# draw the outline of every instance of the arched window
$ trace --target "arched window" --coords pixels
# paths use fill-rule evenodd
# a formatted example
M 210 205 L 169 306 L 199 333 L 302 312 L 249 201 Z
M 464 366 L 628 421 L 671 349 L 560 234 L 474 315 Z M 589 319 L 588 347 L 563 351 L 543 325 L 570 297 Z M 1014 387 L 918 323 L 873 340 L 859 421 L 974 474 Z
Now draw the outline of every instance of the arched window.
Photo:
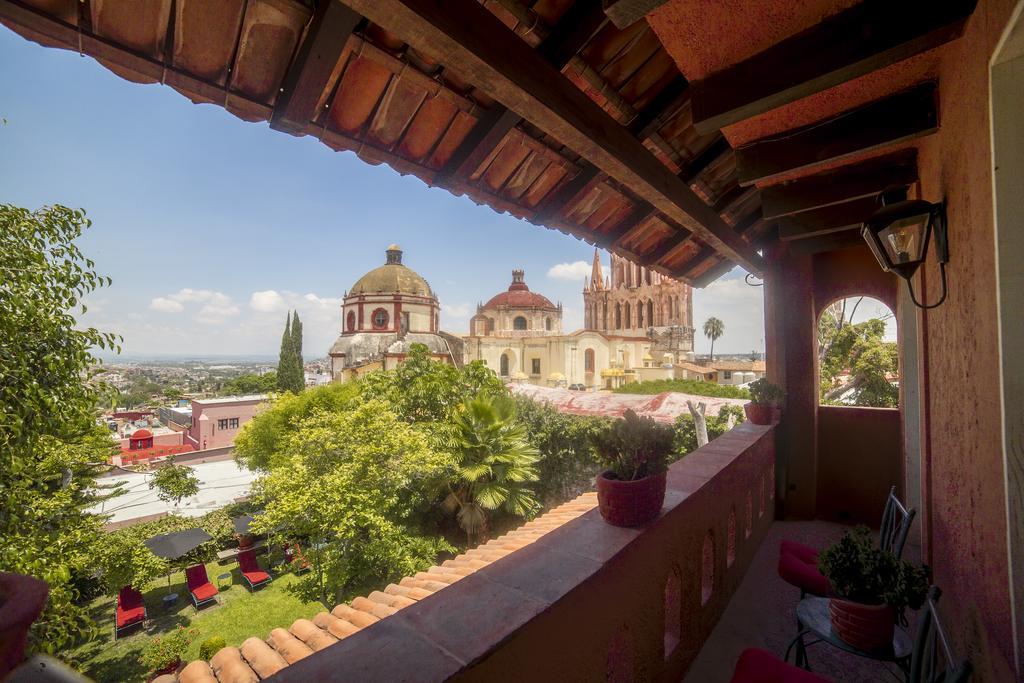
M 356 327 L 356 316 L 353 311 L 349 311 L 347 315 L 346 322 L 346 327 L 349 332 L 355 331 Z
M 627 302 L 624 306 L 624 323 L 625 329 L 632 329 L 631 319 L 632 321 L 631 312 L 631 305 Z
M 615 329 L 622 329 L 622 324 L 621 305 L 618 303 L 616 303 L 615 312 Z
M 389 322 L 389 313 L 383 308 L 374 309 L 371 320 L 374 329 L 386 329 Z
M 509 364 L 510 366 L 509 358 L 507 354 L 503 353 L 500 358 L 500 375 L 504 377 L 509 376 Z
M 513 330 L 527 330 L 527 319 L 522 316 L 517 316 L 513 321 Z
M 648 326 L 655 326 L 654 313 L 654 305 L 652 301 L 647 301 L 647 322 Z
M 595 353 L 593 349 L 589 348 L 585 350 L 584 357 L 585 372 L 593 373 L 595 369 Z
M 546 317 L 545 320 L 545 328 L 548 332 L 552 330 L 552 321 L 550 317 Z

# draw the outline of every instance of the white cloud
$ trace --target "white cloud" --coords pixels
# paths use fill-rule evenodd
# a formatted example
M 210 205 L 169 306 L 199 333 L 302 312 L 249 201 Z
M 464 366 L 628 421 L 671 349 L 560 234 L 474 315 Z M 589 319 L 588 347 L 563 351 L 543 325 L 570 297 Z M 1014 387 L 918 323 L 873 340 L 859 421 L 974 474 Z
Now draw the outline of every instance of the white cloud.
M 165 313 L 178 313 L 184 310 L 184 306 L 179 302 L 166 297 L 156 297 L 151 300 L 149 307 L 152 310 Z
M 548 270 L 547 276 L 554 279 L 577 282 L 585 280 L 591 275 L 592 264 L 581 260 L 570 263 L 560 263 L 553 266 Z
M 151 300 L 149 308 L 154 311 L 166 313 L 180 313 L 185 310 L 186 304 L 197 303 L 204 304 L 194 316 L 195 321 L 205 324 L 219 324 L 226 318 L 238 315 L 240 309 L 233 302 L 231 297 L 221 292 L 203 289 L 197 290 L 189 288 L 184 288 L 175 293 L 164 296 L 156 297 Z
M 461 302 L 463 303 L 451 304 L 441 303 L 440 307 L 441 311 L 441 326 L 443 330 L 456 334 L 462 334 L 469 330 L 469 320 L 475 311 L 475 307 L 471 303 Z
M 280 311 L 285 309 L 285 303 L 283 297 L 276 290 L 265 290 L 252 293 L 249 304 L 251 308 L 257 311 L 264 312 Z

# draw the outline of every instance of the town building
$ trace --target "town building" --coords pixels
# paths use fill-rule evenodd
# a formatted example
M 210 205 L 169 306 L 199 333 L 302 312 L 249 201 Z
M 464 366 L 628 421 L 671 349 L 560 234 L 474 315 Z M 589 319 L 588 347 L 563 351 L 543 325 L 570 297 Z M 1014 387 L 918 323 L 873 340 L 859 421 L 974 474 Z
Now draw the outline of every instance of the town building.
M 192 400 L 191 426 L 185 438 L 185 443 L 192 445 L 197 451 L 231 446 L 241 427 L 256 414 L 267 399 L 267 395 L 258 394 L 252 395 Z
M 764 377 L 766 372 L 766 362 L 761 360 L 719 360 L 706 362 L 704 368 L 715 373 L 711 380 L 719 384 L 743 385 Z
M 591 329 L 583 329 L 567 334 L 563 332 L 563 312 L 561 304 L 554 304 L 542 294 L 530 291 L 522 269 L 512 270 L 512 282 L 507 290 L 478 305 L 477 312 L 470 321 L 470 333 L 464 340 L 467 361 L 482 360 L 504 380 L 553 387 L 582 384 L 586 387 L 615 387 L 638 378 L 663 378 L 672 376 L 671 359 L 659 358 L 656 363 L 651 355 L 652 341 L 637 330 L 631 330 L 631 335 L 609 333 Z
M 334 381 L 345 381 L 373 370 L 394 368 L 404 359 L 413 344 L 425 344 L 433 358 L 455 364 L 461 364 L 461 341 L 456 337 L 440 331 L 439 302 L 428 282 L 420 275 L 402 263 L 403 251 L 393 243 L 386 249 L 386 263 L 366 273 L 345 293 L 342 306 L 342 327 L 340 335 L 329 351 L 331 362 L 331 376 Z

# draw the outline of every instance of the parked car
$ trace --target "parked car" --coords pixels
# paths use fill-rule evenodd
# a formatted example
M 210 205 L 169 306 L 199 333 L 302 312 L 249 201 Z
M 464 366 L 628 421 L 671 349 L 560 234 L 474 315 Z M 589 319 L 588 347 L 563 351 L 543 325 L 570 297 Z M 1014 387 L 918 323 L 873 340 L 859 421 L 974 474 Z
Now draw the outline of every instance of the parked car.
M 568 389 L 572 391 L 586 391 L 586 385 L 580 383 L 569 384 Z

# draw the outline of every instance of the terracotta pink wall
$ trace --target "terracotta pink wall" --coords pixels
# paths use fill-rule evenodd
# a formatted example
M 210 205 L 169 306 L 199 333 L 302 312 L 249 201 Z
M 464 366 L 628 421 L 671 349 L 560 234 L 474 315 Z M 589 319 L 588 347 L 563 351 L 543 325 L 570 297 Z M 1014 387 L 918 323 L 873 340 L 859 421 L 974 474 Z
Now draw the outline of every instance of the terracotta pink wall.
M 192 407 L 193 426 L 189 429 L 189 439 L 198 449 L 208 449 L 224 447 L 233 444 L 234 440 L 242 426 L 255 415 L 264 402 L 260 400 L 249 400 L 229 403 L 218 403 L 205 405 L 193 400 Z M 221 429 L 218 425 L 218 420 L 238 418 L 240 427 L 233 429 Z
M 153 436 L 153 445 L 156 446 L 179 445 L 184 443 L 184 437 L 182 431 L 169 434 L 158 434 Z M 130 445 L 130 441 L 128 438 L 120 439 L 120 444 L 122 448 L 127 449 Z
M 1001 443 L 994 234 L 989 111 L 989 61 L 1015 4 L 1012 0 L 982 0 L 969 21 L 963 38 L 945 47 L 940 63 L 940 133 L 924 140 L 919 153 L 922 197 L 932 201 L 947 199 L 950 253 L 948 300 L 939 308 L 918 314 L 922 339 L 923 415 L 922 436 L 926 558 L 933 565 L 936 582 L 947 588 L 942 607 L 955 627 L 956 644 L 974 661 L 980 681 L 1014 680 L 1007 548 L 1004 469 Z M 926 301 L 938 296 L 938 269 L 933 263 L 917 281 Z
M 891 486 L 896 485 L 898 490 L 902 487 L 900 411 L 895 409 L 834 406 L 819 406 L 817 414 L 818 426 L 817 473 L 817 517 L 847 523 L 864 523 L 876 528 L 880 523 L 883 506 Z M 857 476 L 851 476 L 851 471 L 856 471 Z

